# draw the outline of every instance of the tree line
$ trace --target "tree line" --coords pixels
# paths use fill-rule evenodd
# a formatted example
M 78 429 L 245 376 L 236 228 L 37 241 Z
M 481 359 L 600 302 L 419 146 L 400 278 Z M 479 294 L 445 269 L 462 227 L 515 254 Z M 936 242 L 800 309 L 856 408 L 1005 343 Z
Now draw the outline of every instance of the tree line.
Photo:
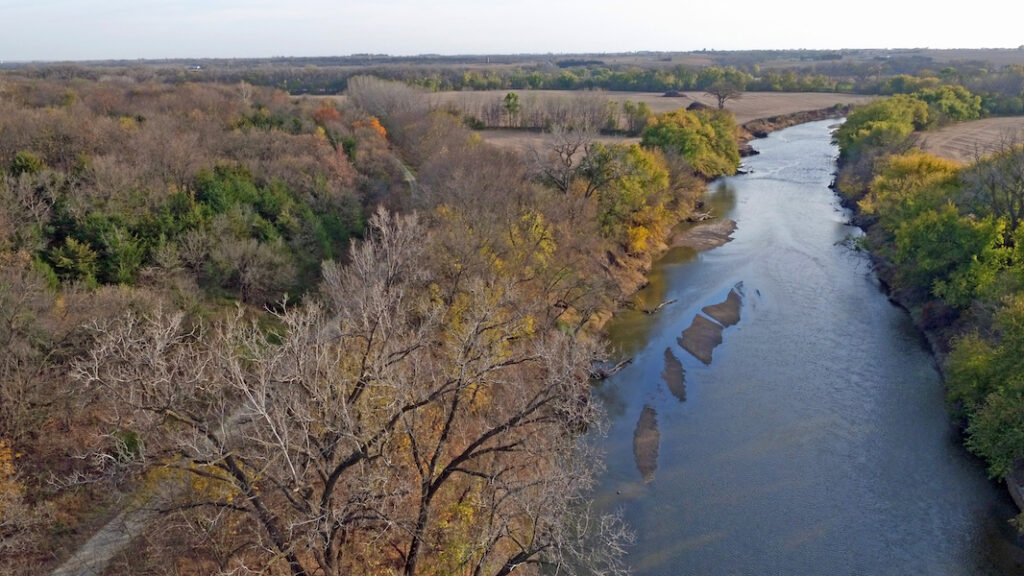
M 1024 464 L 1024 369 L 1020 325 L 1024 288 L 1023 220 L 1024 201 L 1024 144 L 1008 139 L 996 151 L 964 165 L 931 156 L 913 147 L 915 131 L 925 130 L 941 121 L 975 118 L 981 99 L 956 86 L 937 90 L 928 88 L 912 96 L 898 95 L 855 110 L 838 132 L 842 167 L 837 181 L 840 191 L 860 208 L 859 220 L 868 226 L 867 245 L 880 265 L 880 272 L 899 300 L 910 307 L 919 325 L 934 336 L 942 358 L 949 402 L 955 418 L 962 423 L 967 447 L 985 460 L 992 478 L 1005 479 Z
M 398 81 L 435 91 L 490 90 L 606 90 L 651 92 L 707 90 L 713 83 L 725 81 L 748 91 L 784 91 L 845 92 L 888 95 L 913 92 L 923 85 L 960 84 L 982 97 L 983 108 L 988 115 L 1024 114 L 1024 65 L 987 62 L 980 58 L 944 61 L 914 52 L 845 50 L 839 52 L 786 51 L 708 52 L 700 55 L 709 62 L 705 65 L 674 63 L 671 55 L 659 59 L 652 55 L 626 63 L 600 58 L 575 58 L 553 59 L 547 56 L 394 57 L 367 55 L 333 58 L 286 58 L 259 60 L 203 60 L 198 67 L 187 61 L 116 62 L 75 65 L 59 63 L 15 66 L 19 74 L 39 79 L 86 80 L 126 77 L 138 82 L 236 84 L 240 82 L 282 90 L 292 94 L 337 94 L 343 92 L 351 78 L 367 75 Z

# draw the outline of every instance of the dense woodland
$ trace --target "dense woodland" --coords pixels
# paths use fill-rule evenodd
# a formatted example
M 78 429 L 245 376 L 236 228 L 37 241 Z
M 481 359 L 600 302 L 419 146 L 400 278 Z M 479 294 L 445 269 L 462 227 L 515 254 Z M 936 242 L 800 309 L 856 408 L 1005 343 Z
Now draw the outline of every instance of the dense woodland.
M 732 117 L 723 112 L 681 112 L 654 119 L 642 145 L 604 145 L 591 140 L 596 128 L 581 119 L 556 127 L 557 144 L 523 157 L 483 145 L 450 111 L 430 109 L 419 90 L 368 77 L 349 80 L 347 100 L 295 98 L 281 91 L 246 84 L 140 82 L 130 78 L 44 80 L 6 73 L 0 90 L 0 574 L 22 574 L 54 565 L 117 511 L 139 505 L 159 511 L 159 520 L 112 566 L 110 573 L 441 574 L 499 575 L 546 566 L 560 573 L 619 574 L 630 533 L 615 516 L 592 517 L 586 495 L 599 460 L 577 441 L 582 432 L 601 426 L 600 408 L 589 395 L 589 380 L 605 354 L 595 330 L 632 289 L 675 223 L 691 213 L 707 176 L 735 172 L 738 162 Z
M 869 228 L 866 244 L 879 261 L 881 274 L 890 284 L 897 300 L 910 307 L 921 327 L 929 333 L 942 356 L 952 411 L 964 427 L 967 446 L 987 462 L 991 476 L 1000 480 L 1024 470 L 1024 257 L 1024 143 L 1012 138 L 1004 141 L 995 153 L 977 156 L 969 166 L 934 157 L 914 148 L 915 133 L 951 121 L 975 118 L 981 111 L 981 99 L 960 87 L 944 87 L 937 92 L 930 89 L 875 102 L 852 112 L 836 136 L 841 148 L 838 187 L 848 200 L 858 205 L 861 223 Z

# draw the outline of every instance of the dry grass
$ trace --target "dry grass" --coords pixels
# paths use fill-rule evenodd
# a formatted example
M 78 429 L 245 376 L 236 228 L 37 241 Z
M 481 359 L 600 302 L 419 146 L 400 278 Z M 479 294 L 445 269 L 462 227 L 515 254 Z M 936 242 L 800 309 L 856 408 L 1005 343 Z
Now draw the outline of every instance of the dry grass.
M 934 155 L 967 164 L 973 161 L 976 157 L 985 155 L 999 149 L 1009 142 L 1024 139 L 1024 117 L 998 117 L 956 124 L 917 135 L 917 145 L 924 151 Z
M 516 130 L 486 130 L 477 132 L 485 142 L 510 150 L 516 150 L 523 152 L 548 150 L 555 142 L 555 138 L 551 134 Z M 594 140 L 608 144 L 635 142 L 639 142 L 639 138 L 635 137 L 599 135 L 594 137 Z
M 826 93 L 745 92 L 739 100 L 729 101 L 725 107 L 735 115 L 738 125 L 752 120 L 829 107 L 838 104 L 861 104 L 871 100 L 874 96 Z M 523 103 L 530 99 L 563 98 L 604 98 L 620 104 L 628 100 L 636 103 L 645 102 L 655 114 L 685 108 L 695 101 L 711 106 L 717 106 L 712 96 L 699 92 L 685 92 L 679 97 L 666 97 L 661 93 L 600 91 L 590 92 L 545 90 L 529 91 L 516 91 Z M 485 141 L 501 146 L 523 150 L 544 148 L 551 141 L 548 135 L 534 132 L 503 130 L 486 130 L 479 133 Z M 502 99 L 508 91 L 485 91 L 481 92 L 447 92 L 428 95 L 436 105 L 451 105 L 465 109 L 475 109 L 483 103 Z M 603 136 L 599 140 L 609 142 L 638 141 L 634 138 Z
M 824 108 L 838 104 L 860 104 L 872 100 L 874 96 L 826 93 L 745 92 L 741 99 L 727 102 L 726 108 L 734 113 L 739 124 L 752 120 L 797 112 Z M 636 103 L 645 102 L 655 114 L 687 107 L 695 100 L 710 106 L 716 106 L 714 98 L 701 92 L 685 92 L 679 97 L 666 97 L 661 93 L 639 92 L 603 91 L 590 92 L 545 90 L 522 90 L 517 92 L 521 102 L 533 96 L 540 98 L 575 98 L 581 96 L 601 97 L 620 104 L 628 100 Z M 502 99 L 510 91 L 480 91 L 476 92 L 446 92 L 429 95 L 441 104 L 468 105 Z

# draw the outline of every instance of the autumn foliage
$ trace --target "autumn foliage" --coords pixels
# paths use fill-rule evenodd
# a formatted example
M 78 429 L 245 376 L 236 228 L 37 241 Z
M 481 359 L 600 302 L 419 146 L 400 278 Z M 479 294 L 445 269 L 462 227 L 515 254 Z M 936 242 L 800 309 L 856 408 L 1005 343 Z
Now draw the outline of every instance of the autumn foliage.
M 381 125 L 380 121 L 377 117 L 373 116 L 368 119 L 356 122 L 353 126 L 356 128 L 368 128 L 379 134 L 381 138 L 386 138 L 387 132 L 385 128 Z
M 629 533 L 615 516 L 592 516 L 587 496 L 595 460 L 579 446 L 578 435 L 598 422 L 600 407 L 588 392 L 591 368 L 603 353 L 594 328 L 629 288 L 606 265 L 606 251 L 630 262 L 647 259 L 687 205 L 671 159 L 634 146 L 597 152 L 587 172 L 572 176 L 567 196 L 546 186 L 523 157 L 489 148 L 463 128 L 458 117 L 414 104 L 405 88 L 363 80 L 360 86 L 387 99 L 361 98 L 371 107 L 296 98 L 245 84 L 217 85 L 39 81 L 10 77 L 0 100 L 0 224 L 0 398 L 0 490 L 4 527 L 22 535 L 19 561 L 39 572 L 66 555 L 65 543 L 85 539 L 89 514 L 146 496 L 158 500 L 161 520 L 135 540 L 133 552 L 107 567 L 111 573 L 504 574 L 555 565 L 563 573 L 618 573 Z

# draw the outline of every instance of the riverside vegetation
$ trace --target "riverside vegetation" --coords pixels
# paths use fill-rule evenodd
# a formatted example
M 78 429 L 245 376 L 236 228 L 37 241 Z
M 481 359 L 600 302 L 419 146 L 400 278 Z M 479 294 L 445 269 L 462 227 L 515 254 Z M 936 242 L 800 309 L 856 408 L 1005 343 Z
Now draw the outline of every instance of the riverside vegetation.
M 998 150 L 966 165 L 928 155 L 913 147 L 916 133 L 949 122 L 977 118 L 982 110 L 981 98 L 958 86 L 945 86 L 881 100 L 852 112 L 836 136 L 841 148 L 838 188 L 848 201 L 858 206 L 860 222 L 868 228 L 866 243 L 878 262 L 881 276 L 891 287 L 894 298 L 909 308 L 941 357 L 951 405 L 955 418 L 963 424 L 967 446 L 986 461 L 991 477 L 1008 480 L 1014 493 L 1024 460 L 1024 253 L 1024 146 L 1019 140 L 1005 140 Z M 1022 528 L 1023 515 L 1015 521 Z
M 503 574 L 552 567 L 561 572 L 619 574 L 630 533 L 615 516 L 592 516 L 587 498 L 597 460 L 575 441 L 582 431 L 601 425 L 600 409 L 589 395 L 588 381 L 603 352 L 596 330 L 634 289 L 676 222 L 692 214 L 707 178 L 737 170 L 735 127 L 728 112 L 709 110 L 656 114 L 626 102 L 614 128 L 640 135 L 640 144 L 606 144 L 591 137 L 608 123 L 607 110 L 595 115 L 540 110 L 554 143 L 525 157 L 490 147 L 465 127 L 465 113 L 436 107 L 409 85 L 327 71 L 276 69 L 267 76 L 229 66 L 210 75 L 172 68 L 28 66 L 0 77 L 0 573 L 39 572 L 69 554 L 92 529 L 122 509 L 146 501 L 163 516 L 159 528 L 142 533 L 108 573 L 246 573 Z M 1015 220 L 985 211 L 984 195 L 949 208 L 941 201 L 917 213 L 918 195 L 903 203 L 901 166 L 937 166 L 941 175 L 922 177 L 922 200 L 966 182 L 965 169 L 922 160 L 882 161 L 906 150 L 909 133 L 938 119 L 1015 110 L 1013 67 L 983 72 L 959 64 L 939 73 L 865 67 L 855 84 L 880 93 L 912 92 L 854 114 L 845 129 L 843 190 L 866 190 L 881 166 L 891 166 L 893 184 L 876 186 L 865 204 L 882 221 L 901 212 L 918 227 L 901 232 L 894 219 L 875 228 L 899 265 L 922 262 L 899 280 L 942 299 L 927 305 L 927 317 L 943 326 L 979 318 L 977 335 L 962 337 L 964 375 L 955 398 L 968 416 L 991 412 L 992 419 L 969 429 L 977 446 L 1010 446 L 1002 432 L 1021 392 L 995 380 L 1021 356 L 1006 346 L 1015 321 L 1000 312 L 1017 281 Z M 731 77 L 748 89 L 778 76 L 783 90 L 806 72 L 760 72 L 737 62 Z M 933 230 L 949 230 L 974 241 L 958 261 L 926 241 Z M 348 87 L 346 99 L 295 98 L 309 73 L 315 82 Z M 497 122 L 518 123 L 518 98 L 504 95 Z M 987 164 L 998 171 L 1011 166 L 1013 147 Z M 983 95 L 980 99 L 942 79 L 955 76 Z M 400 79 L 434 88 L 420 69 Z M 501 88 L 521 89 L 512 71 Z M 661 77 L 655 70 L 615 77 Z M 1018 452 L 992 468 L 1002 474 Z M 727 67 L 705 73 L 709 86 Z
M 595 328 L 630 292 L 676 222 L 690 214 L 707 177 L 737 170 L 735 127 L 726 111 L 677 112 L 654 120 L 641 145 L 603 145 L 588 138 L 593 128 L 578 120 L 559 127 L 559 144 L 526 159 L 485 145 L 446 110 L 431 109 L 416 89 L 371 78 L 350 79 L 347 101 L 293 98 L 273 89 L 241 85 L 143 83 L 122 78 L 42 80 L 6 74 L 0 87 L 0 544 L 0 574 L 38 572 L 68 554 L 91 529 L 123 508 L 143 501 L 161 514 L 160 525 L 139 535 L 109 573 L 469 574 L 500 575 L 548 566 L 562 573 L 620 574 L 630 533 L 616 516 L 593 516 L 586 498 L 598 460 L 576 442 L 580 432 L 600 425 L 600 408 L 589 395 L 589 378 L 603 353 Z

